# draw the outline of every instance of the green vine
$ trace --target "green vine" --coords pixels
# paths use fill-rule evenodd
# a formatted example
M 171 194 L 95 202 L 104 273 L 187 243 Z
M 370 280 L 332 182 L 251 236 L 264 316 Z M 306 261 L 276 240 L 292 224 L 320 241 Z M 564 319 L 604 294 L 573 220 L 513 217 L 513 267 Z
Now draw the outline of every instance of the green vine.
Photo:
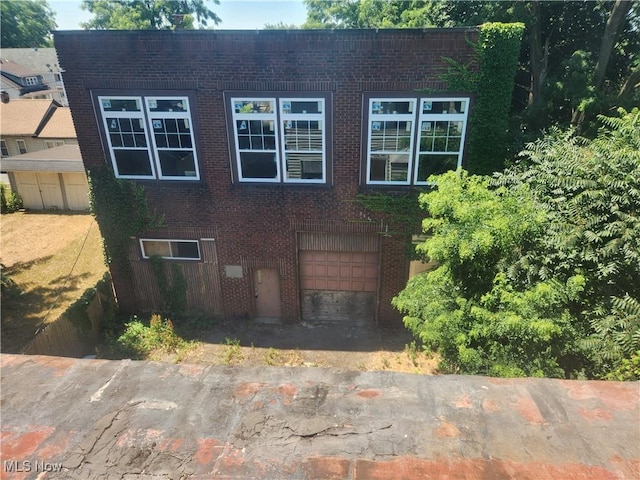
M 186 280 L 180 266 L 176 263 L 171 263 L 171 276 L 172 280 L 170 284 L 165 267 L 166 262 L 163 258 L 154 255 L 150 259 L 154 274 L 157 280 L 163 303 L 162 308 L 162 313 L 172 316 L 175 319 L 186 311 L 186 293 L 187 287 Z
M 471 64 L 464 65 L 450 58 L 444 58 L 450 67 L 440 78 L 446 81 L 450 90 L 474 93 L 476 97 L 474 106 L 470 114 L 468 133 L 468 171 L 474 174 L 489 174 L 503 169 L 505 159 L 510 144 L 508 131 L 509 127 L 509 119 L 515 76 L 522 37 L 525 27 L 524 23 L 486 23 L 480 26 L 478 42 L 474 44 L 475 56 L 474 62 L 477 66 L 478 72 L 472 71 Z
M 406 241 L 407 253 L 410 258 L 416 258 L 416 254 L 415 249 L 411 241 L 411 236 L 421 230 L 421 222 L 425 215 L 424 211 L 419 206 L 418 198 L 420 191 L 413 190 L 401 195 L 394 195 L 378 192 L 357 195 L 356 201 L 372 212 L 381 213 L 387 216 L 391 226 L 391 230 L 387 234 L 403 237 Z
M 475 53 L 473 63 L 463 64 L 451 58 L 443 58 L 448 65 L 447 71 L 439 77 L 448 84 L 447 91 L 473 93 L 476 97 L 469 121 L 469 137 L 468 170 L 474 173 L 488 174 L 494 171 L 502 169 L 509 143 L 507 134 L 510 108 L 521 38 L 525 27 L 522 23 L 487 23 L 480 26 L 478 41 L 473 44 Z M 388 216 L 392 225 L 392 234 L 405 236 L 410 258 L 417 258 L 414 246 L 411 241 L 411 235 L 421 230 L 421 222 L 425 215 L 418 202 L 418 196 L 420 192 L 416 190 L 401 196 L 378 193 L 358 195 L 356 200 L 370 211 L 384 214 Z M 427 93 L 443 93 L 431 91 Z
M 106 263 L 125 273 L 131 272 L 128 260 L 129 248 L 131 237 L 135 237 L 146 231 L 163 226 L 165 218 L 149 210 L 145 194 L 144 187 L 130 180 L 116 179 L 112 171 L 105 167 L 101 167 L 89 170 L 90 200 L 91 211 L 100 226 Z

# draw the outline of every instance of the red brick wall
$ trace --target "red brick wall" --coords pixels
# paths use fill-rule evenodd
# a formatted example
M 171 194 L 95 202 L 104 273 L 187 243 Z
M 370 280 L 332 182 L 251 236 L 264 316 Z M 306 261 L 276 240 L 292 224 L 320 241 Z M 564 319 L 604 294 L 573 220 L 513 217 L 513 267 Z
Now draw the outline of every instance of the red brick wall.
M 447 67 L 442 57 L 451 57 L 463 63 L 470 63 L 473 52 L 467 41 L 476 34 L 468 29 L 427 30 L 268 31 L 252 32 L 189 31 L 107 32 L 63 32 L 55 34 L 55 42 L 81 150 L 87 168 L 109 162 L 101 143 L 90 93 L 96 89 L 138 90 L 188 90 L 194 92 L 201 182 L 144 181 L 150 204 L 165 216 L 168 227 L 201 227 L 215 229 L 225 313 L 229 316 L 253 316 L 253 304 L 250 271 L 241 279 L 229 279 L 224 276 L 224 265 L 240 265 L 256 259 L 281 265 L 283 314 L 287 321 L 299 319 L 299 307 L 295 232 L 291 227 L 291 220 L 348 220 L 377 217 L 351 201 L 361 189 L 362 95 L 366 92 L 396 92 L 445 88 L 438 77 Z M 250 94 L 266 91 L 302 91 L 331 92 L 333 96 L 333 127 L 329 139 L 333 148 L 333 180 L 331 185 L 247 185 L 232 182 L 223 92 L 232 90 L 245 91 Z M 382 243 L 379 324 L 398 325 L 400 318 L 388 301 L 405 285 L 408 270 L 404 247 L 397 239 L 385 238 Z M 120 277 L 119 302 L 126 309 L 134 309 L 135 300 L 129 295 L 125 277 Z

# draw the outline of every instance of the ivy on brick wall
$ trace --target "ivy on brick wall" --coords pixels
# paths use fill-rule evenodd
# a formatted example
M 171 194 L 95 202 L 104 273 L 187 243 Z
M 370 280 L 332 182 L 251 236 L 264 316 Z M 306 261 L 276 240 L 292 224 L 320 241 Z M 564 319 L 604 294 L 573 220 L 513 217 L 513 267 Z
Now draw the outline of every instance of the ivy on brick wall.
M 103 245 L 106 263 L 125 273 L 130 271 L 128 259 L 130 242 L 132 237 L 136 237 L 149 230 L 163 226 L 165 218 L 155 213 L 150 211 L 143 187 L 130 180 L 117 179 L 109 168 L 105 166 L 89 170 L 90 200 L 91 210 L 99 225 L 103 240 Z
M 162 313 L 175 318 L 184 313 L 186 309 L 186 296 L 187 286 L 185 277 L 178 263 L 170 263 L 171 275 L 171 279 L 168 278 L 166 268 L 167 262 L 159 256 L 151 256 L 150 258 L 154 274 L 156 278 L 162 299 Z
M 466 157 L 467 169 L 474 174 L 490 174 L 503 168 L 509 145 L 508 130 L 511 103 L 520 45 L 525 26 L 521 23 L 487 23 L 480 26 L 477 42 L 473 45 L 475 52 L 473 64 L 466 65 L 448 57 L 444 59 L 449 65 L 447 72 L 440 77 L 448 84 L 447 92 L 462 92 L 475 94 L 475 102 L 470 113 L 468 132 L 468 147 Z M 407 239 L 408 248 L 415 257 L 411 236 L 420 225 L 425 212 L 418 205 L 418 194 L 425 189 L 417 189 L 402 196 L 379 193 L 357 195 L 357 201 L 371 211 L 386 214 L 395 227 L 393 233 L 402 235 Z M 446 93 L 441 91 L 428 91 L 439 94 Z
M 478 72 L 472 72 L 469 65 L 462 65 L 448 58 L 449 68 L 443 79 L 448 83 L 450 91 L 463 91 L 475 94 L 475 102 L 470 113 L 468 132 L 468 147 L 466 157 L 466 167 L 469 172 L 475 174 L 489 174 L 503 169 L 508 152 L 510 141 L 508 136 L 509 120 L 514 83 L 521 41 L 525 27 L 524 23 L 486 23 L 479 27 L 478 41 L 474 45 L 476 63 Z

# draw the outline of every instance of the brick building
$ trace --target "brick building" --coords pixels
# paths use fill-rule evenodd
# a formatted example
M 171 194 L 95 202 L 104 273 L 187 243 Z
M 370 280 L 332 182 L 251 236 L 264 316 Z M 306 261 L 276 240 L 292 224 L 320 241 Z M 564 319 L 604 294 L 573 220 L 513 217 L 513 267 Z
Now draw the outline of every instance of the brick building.
M 162 299 L 148 257 L 157 254 L 179 264 L 187 281 L 187 307 L 231 318 L 277 318 L 285 322 L 310 321 L 376 322 L 384 326 L 400 325 L 400 317 L 389 302 L 404 286 L 410 272 L 404 238 L 388 235 L 385 220 L 353 201 L 358 193 L 377 191 L 407 191 L 425 185 L 427 176 L 462 164 L 467 120 L 473 100 L 467 92 L 450 92 L 439 76 L 448 68 L 443 56 L 470 63 L 474 29 L 432 29 L 428 30 L 234 31 L 56 32 L 55 41 L 86 169 L 107 165 L 118 178 L 132 179 L 145 186 L 149 205 L 165 216 L 165 226 L 132 240 L 130 252 L 131 275 L 112 272 L 119 304 L 127 312 L 157 309 Z

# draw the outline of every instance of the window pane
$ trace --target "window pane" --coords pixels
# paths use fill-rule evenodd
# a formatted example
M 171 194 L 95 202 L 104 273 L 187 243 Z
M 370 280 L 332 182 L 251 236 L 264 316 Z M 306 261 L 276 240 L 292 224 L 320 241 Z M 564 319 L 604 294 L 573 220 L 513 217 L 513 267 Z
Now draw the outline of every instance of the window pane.
M 192 145 L 191 136 L 187 134 L 184 134 L 180 135 L 180 144 L 181 148 L 192 148 Z
M 410 137 L 412 122 L 408 121 L 387 121 L 383 122 L 375 121 L 371 123 L 370 133 L 371 151 L 378 151 L 394 152 L 399 151 L 408 151 L 410 147 Z
M 147 103 L 150 111 L 153 112 L 187 112 L 187 105 L 184 99 L 147 99 Z
M 274 106 L 272 101 L 252 100 L 234 100 L 234 112 L 242 114 L 257 114 L 274 113 L 275 111 Z
M 323 121 L 297 121 L 285 120 L 282 124 L 285 134 L 285 150 L 312 150 L 321 151 L 323 147 L 322 142 L 322 133 Z
M 200 258 L 198 246 L 198 242 L 175 241 L 171 241 L 172 257 L 195 259 L 199 259 Z
M 372 101 L 371 114 L 412 114 L 414 111 L 415 101 L 376 101 Z
M 322 154 L 320 153 L 315 154 L 303 153 L 286 153 L 286 159 L 287 179 L 323 179 L 323 173 Z
M 169 242 L 160 240 L 156 241 L 150 240 L 143 240 L 142 243 L 145 256 L 149 257 L 153 256 L 170 257 L 171 255 L 170 247 Z
M 242 172 L 242 175 L 245 179 L 250 178 L 265 179 L 277 177 L 277 169 L 275 152 L 271 153 L 272 152 L 240 152 L 240 160 Z
M 113 151 L 118 169 L 118 173 L 121 175 L 134 176 L 151 176 L 152 174 L 148 151 L 146 150 L 124 150 L 118 149 Z
M 242 149 L 250 149 L 250 137 L 247 135 L 240 135 L 238 136 L 238 140 L 239 148 Z
M 409 154 L 396 154 L 388 155 L 372 155 L 371 160 L 370 181 L 392 181 L 403 182 L 407 181 L 408 175 L 408 168 Z
M 137 134 L 133 136 L 135 137 L 135 143 L 136 147 L 143 147 L 143 148 L 147 146 L 145 134 Z
M 465 113 L 467 101 L 438 101 L 422 100 L 422 112 L 426 114 L 460 114 Z
M 110 134 L 110 138 L 112 146 L 115 147 L 121 147 L 123 146 L 122 139 L 121 135 L 118 133 L 114 133 L 116 134 Z
M 123 146 L 126 147 L 133 147 L 135 146 L 134 141 L 134 136 L 131 134 L 123 134 L 122 136 Z
M 196 172 L 195 165 L 192 151 L 158 150 L 162 177 L 163 176 L 190 177 L 196 177 Z
M 141 111 L 139 99 L 124 99 L 102 98 L 101 103 L 102 109 L 107 112 L 112 111 L 127 111 L 131 112 L 136 111 Z
M 283 114 L 315 114 L 322 113 L 322 102 L 317 100 L 301 101 L 293 101 L 285 99 L 281 100 L 282 104 L 282 108 Z
M 419 160 L 417 182 L 425 182 L 429 176 L 444 173 L 447 171 L 456 169 L 458 162 L 458 155 L 420 155 Z
M 451 152 L 459 152 L 461 144 L 461 139 L 458 137 L 451 137 L 448 139 L 446 151 Z
M 179 135 L 175 134 L 169 134 L 167 135 L 168 143 L 170 148 L 180 148 L 180 142 Z

